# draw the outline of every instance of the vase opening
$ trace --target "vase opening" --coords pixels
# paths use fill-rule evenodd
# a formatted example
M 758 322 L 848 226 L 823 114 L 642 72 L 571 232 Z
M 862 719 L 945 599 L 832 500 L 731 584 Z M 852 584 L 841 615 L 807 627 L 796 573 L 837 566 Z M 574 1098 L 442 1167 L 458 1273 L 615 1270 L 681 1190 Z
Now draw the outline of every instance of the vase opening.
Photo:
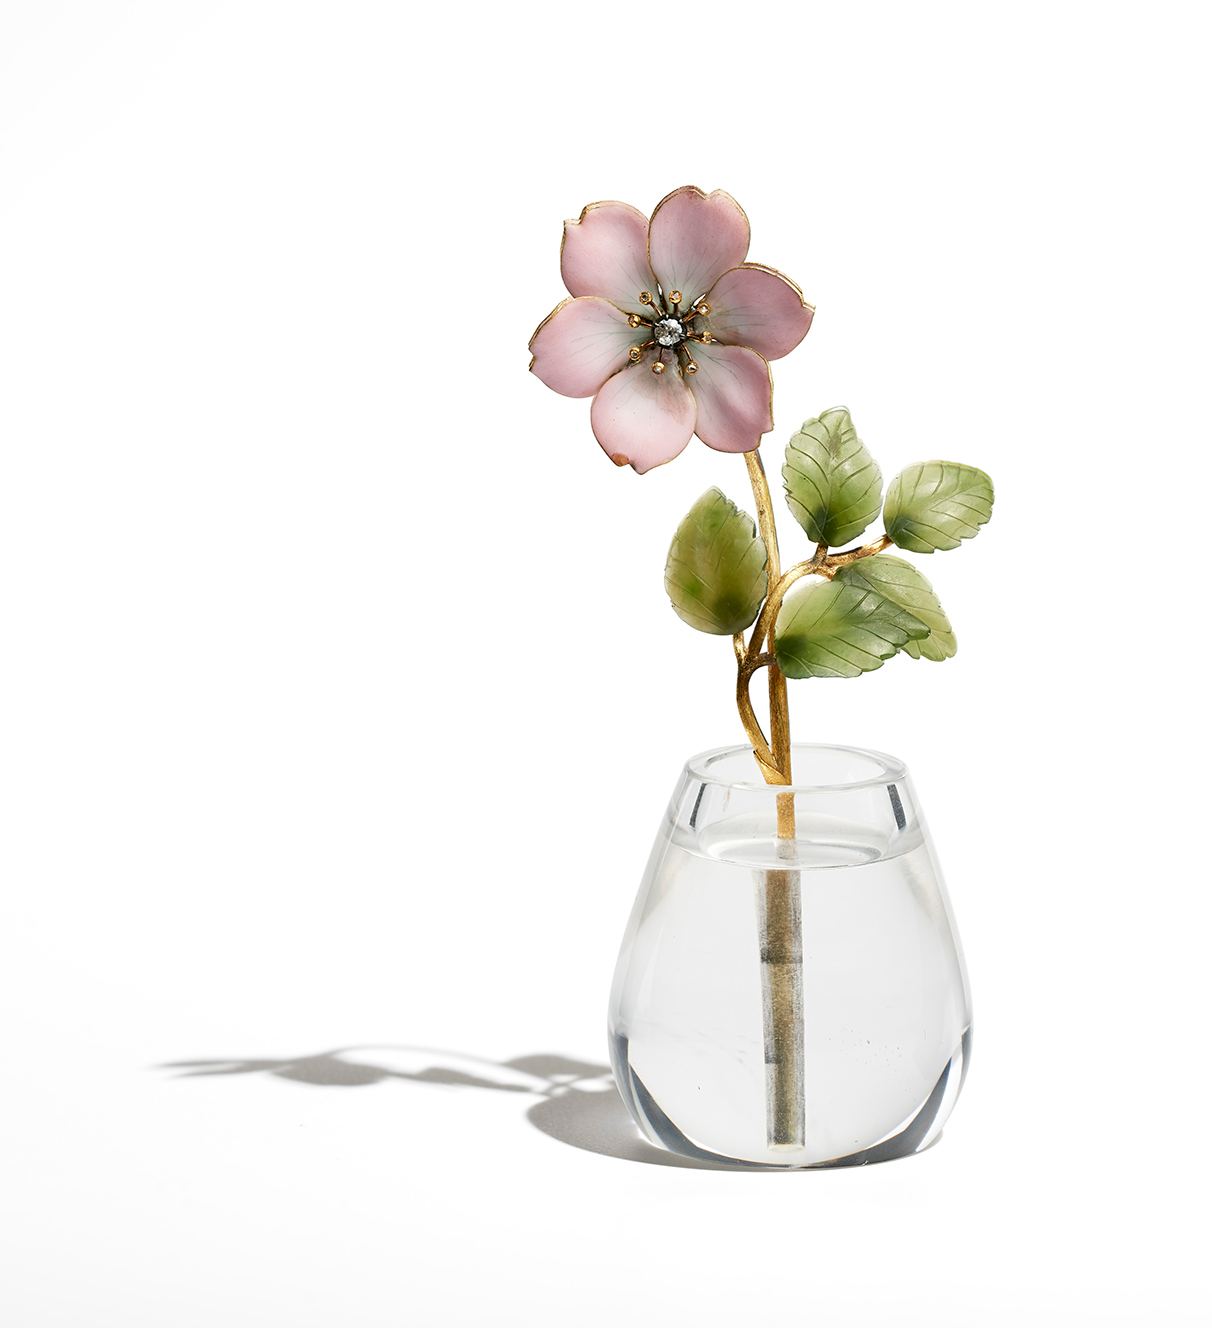
M 855 789 L 871 785 L 885 786 L 905 777 L 905 765 L 896 758 L 874 750 L 819 744 L 792 744 L 792 791 L 808 793 L 825 790 Z M 686 769 L 695 777 L 712 783 L 745 788 L 767 788 L 750 747 L 746 745 L 715 749 L 691 758 Z

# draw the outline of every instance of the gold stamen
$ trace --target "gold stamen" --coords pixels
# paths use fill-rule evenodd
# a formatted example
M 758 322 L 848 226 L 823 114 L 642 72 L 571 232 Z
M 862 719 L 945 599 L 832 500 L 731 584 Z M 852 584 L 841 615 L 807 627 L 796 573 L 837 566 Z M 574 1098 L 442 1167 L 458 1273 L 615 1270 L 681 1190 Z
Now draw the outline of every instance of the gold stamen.
M 682 292 L 675 290 L 670 293 L 670 299 L 674 305 L 680 304 L 682 300 Z
M 649 291 L 645 290 L 640 292 L 639 297 L 640 302 L 645 305 L 651 305 L 653 302 L 653 294 Z
M 687 359 L 685 372 L 692 375 L 698 372 L 698 367 L 697 363 L 690 359 Z
M 629 358 L 634 363 L 638 363 L 642 356 L 643 352 L 641 347 L 637 346 L 632 346 L 629 351 Z
M 638 315 L 633 313 L 633 314 L 628 315 L 628 325 L 633 329 L 638 327 L 645 321 Z
M 710 305 L 705 302 L 698 304 L 696 311 L 698 315 L 707 316 L 710 312 Z
M 666 366 L 662 360 L 658 359 L 652 366 L 652 373 L 659 375 L 664 374 Z

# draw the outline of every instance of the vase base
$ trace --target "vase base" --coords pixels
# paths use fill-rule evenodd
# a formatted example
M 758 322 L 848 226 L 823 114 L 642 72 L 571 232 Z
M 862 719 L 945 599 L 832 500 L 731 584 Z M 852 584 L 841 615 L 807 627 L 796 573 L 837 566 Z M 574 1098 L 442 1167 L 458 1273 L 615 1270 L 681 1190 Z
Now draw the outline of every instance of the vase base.
M 941 1127 L 966 1077 L 971 1045 L 971 1025 L 964 1032 L 960 1046 L 948 1062 L 925 1102 L 897 1132 L 872 1146 L 844 1156 L 809 1162 L 770 1162 L 741 1158 L 705 1149 L 688 1138 L 659 1106 L 628 1059 L 628 1037 L 619 1034 L 611 1042 L 611 1058 L 620 1095 L 640 1130 L 653 1143 L 675 1154 L 740 1170 L 779 1171 L 829 1169 L 876 1164 L 914 1155 L 929 1148 L 941 1138 Z M 771 1153 L 802 1151 L 786 1146 L 771 1146 Z

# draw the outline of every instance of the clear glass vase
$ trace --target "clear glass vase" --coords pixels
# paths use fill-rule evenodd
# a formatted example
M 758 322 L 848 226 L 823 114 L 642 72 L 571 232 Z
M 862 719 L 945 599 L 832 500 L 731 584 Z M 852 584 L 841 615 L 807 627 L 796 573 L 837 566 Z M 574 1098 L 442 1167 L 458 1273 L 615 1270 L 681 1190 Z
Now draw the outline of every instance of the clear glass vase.
M 859 749 L 797 743 L 793 749 L 793 785 L 781 788 L 764 784 L 748 745 L 709 751 L 688 761 L 661 827 L 622 944 L 609 1008 L 611 1059 L 621 1096 L 651 1142 L 681 1155 L 750 1167 L 793 1168 L 860 1165 L 919 1152 L 936 1140 L 959 1094 L 969 1058 L 971 1015 L 968 982 L 951 908 L 906 766 L 891 756 Z

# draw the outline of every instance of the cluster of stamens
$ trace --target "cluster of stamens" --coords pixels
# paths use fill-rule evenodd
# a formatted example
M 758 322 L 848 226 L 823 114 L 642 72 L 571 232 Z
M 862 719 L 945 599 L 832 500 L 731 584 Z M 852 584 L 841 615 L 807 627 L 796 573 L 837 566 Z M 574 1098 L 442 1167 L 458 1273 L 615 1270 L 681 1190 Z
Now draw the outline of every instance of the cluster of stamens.
M 628 316 L 628 325 L 634 329 L 645 327 L 651 335 L 650 339 L 631 348 L 628 355 L 632 363 L 638 364 L 648 350 L 655 348 L 655 358 L 650 371 L 659 376 L 666 371 L 667 365 L 663 357 L 666 350 L 673 352 L 675 363 L 683 375 L 692 375 L 698 372 L 698 366 L 691 356 L 687 343 L 712 344 L 713 338 L 705 325 L 694 327 L 697 320 L 706 318 L 711 308 L 704 300 L 690 301 L 684 313 L 681 308 L 683 297 L 681 291 L 673 290 L 666 295 L 645 290 L 639 293 L 639 302 L 651 310 L 654 317 L 649 318 L 633 313 Z

